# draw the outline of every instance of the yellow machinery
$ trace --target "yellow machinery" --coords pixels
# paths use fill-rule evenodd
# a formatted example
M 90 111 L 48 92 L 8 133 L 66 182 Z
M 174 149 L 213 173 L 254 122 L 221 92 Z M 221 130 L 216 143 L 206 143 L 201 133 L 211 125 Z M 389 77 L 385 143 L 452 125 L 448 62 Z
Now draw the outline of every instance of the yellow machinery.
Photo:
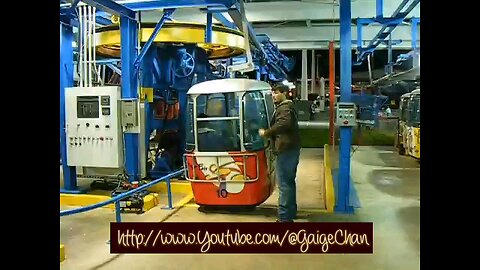
M 409 93 L 403 95 L 400 100 L 400 108 L 399 117 L 396 140 L 396 144 L 399 154 L 403 155 L 407 155 L 420 160 L 420 89 L 417 89 Z

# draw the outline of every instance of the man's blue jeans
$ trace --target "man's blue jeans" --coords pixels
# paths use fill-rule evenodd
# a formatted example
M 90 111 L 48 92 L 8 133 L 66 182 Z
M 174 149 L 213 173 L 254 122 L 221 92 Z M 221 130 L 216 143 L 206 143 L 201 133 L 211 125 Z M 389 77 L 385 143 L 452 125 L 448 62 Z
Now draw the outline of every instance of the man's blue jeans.
M 300 148 L 287 150 L 278 154 L 276 160 L 276 164 L 275 168 L 278 188 L 279 188 L 279 201 L 278 218 L 280 222 L 287 221 L 291 221 L 296 218 L 297 211 L 296 194 L 296 182 L 295 182 L 298 163 L 299 163 L 300 149 Z

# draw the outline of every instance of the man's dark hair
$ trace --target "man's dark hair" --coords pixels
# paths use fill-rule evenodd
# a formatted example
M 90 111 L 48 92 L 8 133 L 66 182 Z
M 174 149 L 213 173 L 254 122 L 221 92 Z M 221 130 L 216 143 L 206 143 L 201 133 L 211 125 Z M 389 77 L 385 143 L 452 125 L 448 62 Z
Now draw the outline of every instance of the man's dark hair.
M 273 92 L 274 91 L 277 91 L 281 93 L 287 93 L 289 91 L 289 87 L 286 85 L 282 83 L 278 83 L 276 84 L 272 87 Z

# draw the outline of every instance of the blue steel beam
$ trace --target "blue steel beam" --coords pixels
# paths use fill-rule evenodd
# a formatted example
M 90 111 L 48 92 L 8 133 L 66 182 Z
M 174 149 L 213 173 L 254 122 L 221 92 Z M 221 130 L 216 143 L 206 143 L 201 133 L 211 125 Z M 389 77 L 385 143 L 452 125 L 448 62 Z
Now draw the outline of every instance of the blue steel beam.
M 222 13 L 216 12 L 214 14 L 213 12 L 213 17 L 217 20 L 223 25 L 229 28 L 235 29 L 236 27 L 234 23 L 229 21 Z
M 377 0 L 376 3 L 376 17 L 379 18 L 383 17 L 383 0 Z
M 104 25 L 108 25 L 112 24 L 111 20 L 108 19 L 102 16 L 96 16 L 96 23 L 100 24 L 106 26 Z
M 67 149 L 66 130 L 65 101 L 65 88 L 74 86 L 73 47 L 72 49 L 73 35 L 73 31 L 72 27 L 64 24 L 60 24 L 60 97 L 60 148 L 63 170 L 64 188 L 65 192 L 70 192 L 74 193 L 79 191 L 78 190 L 76 175 L 76 168 L 67 165 Z
M 153 75 L 157 83 L 161 81 L 160 72 L 160 65 L 159 65 L 157 57 L 153 57 Z
M 153 32 L 147 41 L 142 48 L 139 54 L 134 63 L 135 70 L 138 70 L 140 64 L 151 45 L 160 31 L 163 26 L 165 22 L 171 15 L 176 10 L 174 9 L 165 9 L 161 19 L 160 20 L 155 27 Z
M 369 25 L 373 23 L 377 23 L 387 25 L 387 26 L 392 25 L 396 25 L 401 24 L 404 20 L 403 16 L 397 15 L 395 17 L 391 17 L 373 18 L 357 18 L 357 26 L 358 24 L 365 25 Z
M 205 34 L 205 43 L 211 43 L 212 37 L 212 13 L 208 12 L 207 15 L 207 20 Z
M 122 77 L 121 84 L 122 98 L 127 99 L 137 99 L 138 81 L 134 71 L 134 65 L 136 57 L 136 47 L 138 36 L 138 25 L 135 20 L 132 20 L 127 17 L 122 16 L 120 19 L 121 45 L 121 57 Z M 125 167 L 129 181 L 133 181 L 138 180 L 139 174 L 139 147 L 138 134 L 132 133 L 124 133 L 125 153 Z
M 199 7 L 197 8 L 210 7 L 229 8 L 237 3 L 237 0 L 149 0 L 137 1 L 126 0 L 122 1 L 116 1 L 115 3 L 133 11 L 145 11 L 162 9 L 167 8 L 184 8 Z M 60 4 L 60 8 L 69 8 L 72 4 Z M 87 0 L 90 1 L 96 1 L 94 0 Z M 101 14 L 100 12 L 97 13 Z
M 115 65 L 113 64 L 106 64 L 107 68 L 108 67 L 121 76 L 122 74 L 121 70 Z
M 135 11 L 134 11 L 129 8 L 111 0 L 81 0 L 85 3 L 96 8 L 107 12 L 113 14 L 124 17 L 126 17 L 133 20 L 135 19 Z
M 418 29 L 417 29 L 419 21 L 420 23 L 420 18 L 413 18 L 411 19 L 412 29 L 412 48 L 415 49 L 417 48 L 417 33 Z
M 99 59 L 94 62 L 99 65 L 116 64 L 120 62 L 122 60 L 118 59 Z
M 340 98 L 341 102 L 351 102 L 351 96 L 352 67 L 351 48 L 351 0 L 340 0 L 340 52 L 341 56 L 340 61 L 340 89 L 341 93 Z M 342 213 L 353 213 L 353 208 L 350 203 L 350 155 L 352 136 L 352 127 L 340 127 L 340 147 L 339 170 L 337 182 L 338 191 L 337 192 L 335 211 Z
M 234 0 L 146 0 L 142 1 L 135 2 L 129 1 L 116 1 L 120 4 L 135 11 L 140 11 L 153 10 L 167 8 L 174 8 L 197 7 L 202 7 L 215 6 L 226 7 L 228 8 L 234 5 L 238 1 Z
M 390 41 L 392 45 L 397 45 L 402 43 L 404 41 L 400 39 L 395 39 L 395 40 L 388 41 L 390 40 L 384 40 L 383 39 L 382 44 L 388 45 L 388 44 Z M 357 47 L 362 46 L 360 45 L 364 42 L 370 41 L 368 40 L 360 40 L 360 43 L 358 39 L 356 40 L 352 40 L 352 44 L 357 44 Z M 365 49 L 365 51 L 370 52 L 374 51 L 374 49 Z
M 74 0 L 74 1 L 70 7 L 71 8 L 69 8 L 71 12 L 75 12 L 74 11 L 76 7 L 80 1 L 81 0 Z
M 357 49 L 361 50 L 363 43 L 363 34 L 362 29 L 363 23 L 362 23 L 357 20 Z

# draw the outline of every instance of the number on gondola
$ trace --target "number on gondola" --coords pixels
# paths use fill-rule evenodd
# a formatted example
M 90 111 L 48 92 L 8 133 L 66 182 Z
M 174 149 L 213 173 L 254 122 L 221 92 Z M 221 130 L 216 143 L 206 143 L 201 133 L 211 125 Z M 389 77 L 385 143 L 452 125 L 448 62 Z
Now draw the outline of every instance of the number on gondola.
M 218 189 L 218 194 L 217 194 L 220 199 L 220 197 L 222 198 L 226 198 L 228 194 L 229 193 L 225 190 L 227 189 L 221 188 Z

